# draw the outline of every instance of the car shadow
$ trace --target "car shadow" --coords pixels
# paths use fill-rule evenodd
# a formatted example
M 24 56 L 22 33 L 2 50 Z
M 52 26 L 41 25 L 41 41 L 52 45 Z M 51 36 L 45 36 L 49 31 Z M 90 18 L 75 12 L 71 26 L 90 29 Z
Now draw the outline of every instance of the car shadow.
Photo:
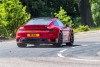
M 32 45 L 34 46 L 28 46 L 25 48 L 53 48 L 53 46 L 51 45 L 40 45 L 36 46 Z
M 24 48 L 67 48 L 80 46 L 82 45 L 77 45 L 69 46 L 63 45 L 62 47 L 58 47 L 51 45 L 40 45 L 36 46 L 32 45 L 30 47 L 30 45 Z

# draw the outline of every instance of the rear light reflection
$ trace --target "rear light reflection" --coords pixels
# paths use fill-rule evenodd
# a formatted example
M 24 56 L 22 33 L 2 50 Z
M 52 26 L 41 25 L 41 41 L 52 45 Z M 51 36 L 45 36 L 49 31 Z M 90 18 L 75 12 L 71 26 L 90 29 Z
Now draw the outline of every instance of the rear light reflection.
M 54 30 L 44 30 L 47 32 L 54 32 Z
M 24 30 L 23 29 L 19 29 L 18 32 L 23 32 Z
M 23 29 L 19 29 L 19 31 L 25 31 Z

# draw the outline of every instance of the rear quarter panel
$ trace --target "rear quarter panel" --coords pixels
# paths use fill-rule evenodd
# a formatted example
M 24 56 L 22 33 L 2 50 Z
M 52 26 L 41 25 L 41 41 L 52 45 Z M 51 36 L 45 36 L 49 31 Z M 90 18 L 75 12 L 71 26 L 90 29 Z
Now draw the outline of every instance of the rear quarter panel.
M 63 38 L 63 42 L 66 43 L 66 42 L 70 42 L 70 36 L 72 29 L 68 27 L 63 29 L 62 28 Z

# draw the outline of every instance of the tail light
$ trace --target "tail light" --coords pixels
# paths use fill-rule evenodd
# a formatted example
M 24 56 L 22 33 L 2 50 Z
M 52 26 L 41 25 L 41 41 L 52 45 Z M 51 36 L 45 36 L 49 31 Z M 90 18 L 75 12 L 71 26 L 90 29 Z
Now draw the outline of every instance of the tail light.
M 24 31 L 24 27 L 20 27 L 18 30 L 18 32 L 23 32 Z

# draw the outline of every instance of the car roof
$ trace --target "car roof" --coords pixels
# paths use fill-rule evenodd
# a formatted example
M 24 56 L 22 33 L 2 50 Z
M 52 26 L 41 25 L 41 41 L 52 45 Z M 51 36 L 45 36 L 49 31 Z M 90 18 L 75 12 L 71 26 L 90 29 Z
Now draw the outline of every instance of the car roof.
M 46 17 L 39 17 L 37 18 L 32 18 L 33 20 L 44 19 L 51 19 L 52 21 L 58 19 L 58 18 Z
M 35 23 L 37 24 L 37 22 L 43 21 L 49 22 L 47 23 L 49 24 L 45 24 L 45 22 L 41 24 L 46 25 L 48 25 L 52 22 L 56 20 L 57 18 L 45 17 L 37 17 L 39 18 L 34 18 L 30 19 L 30 21 L 27 21 L 29 22 L 25 25 L 31 25 L 33 23 L 29 23 L 32 19 L 33 20 L 38 21 Z

